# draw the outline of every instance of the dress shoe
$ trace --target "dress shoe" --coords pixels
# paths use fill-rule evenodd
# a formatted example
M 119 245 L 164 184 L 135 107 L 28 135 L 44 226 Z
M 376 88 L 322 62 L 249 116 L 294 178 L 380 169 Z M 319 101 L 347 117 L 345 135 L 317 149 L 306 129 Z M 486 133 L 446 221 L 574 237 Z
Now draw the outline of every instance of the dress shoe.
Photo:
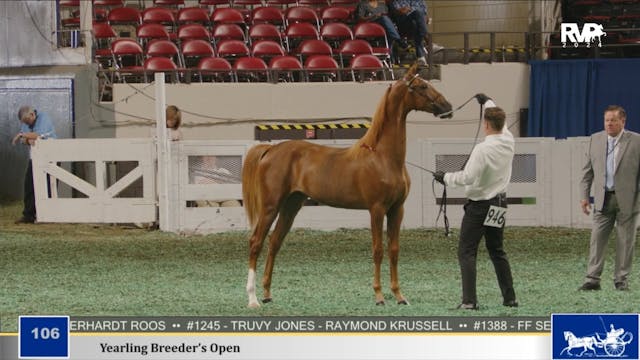
M 616 282 L 615 285 L 615 289 L 621 291 L 628 291 L 629 289 L 628 284 L 624 282 Z
M 478 310 L 479 308 L 479 306 L 475 303 L 460 303 L 456 308 L 456 309 L 463 310 Z
M 24 217 L 22 217 L 18 219 L 13 223 L 17 224 L 31 224 L 35 223 L 35 219 L 31 218 L 29 218 L 22 216 Z
M 517 301 L 515 300 L 508 300 L 503 302 L 503 306 L 510 307 L 518 307 L 519 305 Z
M 601 288 L 600 284 L 598 283 L 589 282 L 585 282 L 582 286 L 578 288 L 578 290 L 583 291 L 600 290 Z

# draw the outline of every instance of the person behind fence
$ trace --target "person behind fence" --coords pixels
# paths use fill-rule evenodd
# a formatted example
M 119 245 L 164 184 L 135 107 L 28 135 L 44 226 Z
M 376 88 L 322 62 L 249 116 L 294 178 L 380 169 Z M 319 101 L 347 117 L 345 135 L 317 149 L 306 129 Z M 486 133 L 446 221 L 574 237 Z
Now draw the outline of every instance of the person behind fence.
M 614 273 L 614 285 L 617 290 L 629 290 L 628 278 L 631 272 L 633 254 L 636 238 L 637 219 L 640 209 L 639 183 L 640 179 L 640 135 L 624 129 L 626 118 L 626 112 L 621 106 L 611 105 L 604 110 L 604 130 L 591 135 L 589 145 L 586 164 L 583 169 L 583 176 L 581 182 L 581 207 L 584 213 L 589 215 L 592 208 L 589 199 L 593 194 L 593 219 L 586 276 L 583 284 L 578 290 L 601 290 L 600 282 L 605 260 L 605 253 L 609 236 L 615 226 L 616 232 L 616 251 Z
M 18 143 L 24 144 L 29 147 L 29 159 L 24 179 L 24 193 L 22 217 L 15 221 L 16 224 L 21 223 L 34 223 L 36 220 L 36 209 L 31 156 L 31 145 L 34 145 L 38 139 L 58 138 L 57 137 L 52 121 L 46 113 L 40 112 L 30 106 L 21 106 L 18 112 L 18 118 L 21 122 L 21 126 L 20 130 L 14 137 L 12 141 L 14 145 Z
M 506 113 L 484 94 L 477 94 L 476 98 L 480 104 L 484 105 L 483 128 L 486 136 L 484 141 L 476 145 L 472 151 L 466 165 L 462 171 L 447 173 L 440 171 L 434 173 L 435 180 L 448 186 L 457 187 L 464 186 L 467 199 L 461 226 L 458 249 L 458 256 L 462 281 L 462 300 L 457 309 L 475 310 L 479 309 L 476 291 L 476 271 L 477 254 L 480 240 L 484 236 L 487 249 L 493 264 L 503 299 L 503 305 L 509 307 L 517 307 L 510 264 L 503 246 L 503 237 L 507 205 L 505 192 L 510 181 L 515 148 L 514 138 L 505 123 Z
M 417 62 L 422 65 L 426 65 L 426 50 L 424 46 L 425 38 L 428 32 L 427 25 L 428 18 L 427 13 L 427 6 L 424 0 L 391 0 L 390 4 L 394 20 L 401 34 L 406 34 L 412 38 L 415 46 Z M 442 50 L 442 46 L 431 44 L 435 52 Z
M 175 141 L 182 140 L 183 136 L 182 132 L 180 128 L 181 124 L 181 112 L 177 106 L 173 105 L 169 105 L 166 109 L 166 126 L 168 130 L 168 136 L 171 141 Z
M 232 174 L 228 169 L 218 166 L 217 161 L 217 156 L 201 156 L 191 170 L 193 175 L 193 183 L 198 184 L 219 184 L 240 183 L 240 179 Z M 195 203 L 196 207 L 234 207 L 241 206 L 241 203 L 236 199 L 217 199 L 211 200 L 206 199 L 202 200 L 196 200 Z
M 386 4 L 383 0 L 362 0 L 357 4 L 356 15 L 358 21 L 367 22 L 375 22 L 381 25 L 385 30 L 391 53 L 390 54 L 391 58 L 395 60 L 394 51 L 394 45 L 406 50 L 409 46 L 404 39 L 399 34 L 394 23 L 388 16 L 389 10 Z

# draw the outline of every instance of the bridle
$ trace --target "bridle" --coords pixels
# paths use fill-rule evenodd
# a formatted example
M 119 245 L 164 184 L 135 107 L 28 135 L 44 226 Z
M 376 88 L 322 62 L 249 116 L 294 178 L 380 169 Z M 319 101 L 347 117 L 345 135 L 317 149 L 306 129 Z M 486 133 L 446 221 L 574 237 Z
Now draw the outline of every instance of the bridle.
M 408 88 L 408 92 L 413 93 L 414 91 L 419 95 L 426 98 L 427 99 L 432 102 L 435 102 L 435 98 L 434 98 L 427 93 L 416 91 L 417 89 L 414 87 L 412 87 L 412 83 L 417 79 L 420 78 L 419 74 L 415 74 L 411 79 L 405 79 L 405 84 Z M 427 88 L 429 87 L 429 83 L 423 79 L 425 83 Z

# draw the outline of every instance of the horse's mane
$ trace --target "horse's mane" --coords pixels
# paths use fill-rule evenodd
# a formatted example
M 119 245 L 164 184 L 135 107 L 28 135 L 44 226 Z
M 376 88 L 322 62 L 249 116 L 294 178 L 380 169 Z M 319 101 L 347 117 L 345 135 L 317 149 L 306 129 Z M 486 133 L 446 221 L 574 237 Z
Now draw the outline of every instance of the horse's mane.
M 393 86 L 389 86 L 384 95 L 379 102 L 371 122 L 372 124 L 368 131 L 356 143 L 352 148 L 352 151 L 356 154 L 366 151 L 370 151 L 374 150 L 379 140 L 380 135 L 385 124 L 385 120 L 387 116 L 386 111 L 386 106 Z

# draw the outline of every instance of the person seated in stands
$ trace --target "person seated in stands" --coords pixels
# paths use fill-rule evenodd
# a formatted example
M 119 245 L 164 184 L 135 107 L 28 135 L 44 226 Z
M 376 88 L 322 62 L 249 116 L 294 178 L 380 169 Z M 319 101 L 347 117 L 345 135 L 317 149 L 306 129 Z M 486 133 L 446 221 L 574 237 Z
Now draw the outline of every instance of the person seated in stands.
M 422 65 L 426 65 L 426 56 L 427 52 L 424 46 L 425 38 L 428 32 L 427 27 L 427 7 L 424 0 L 391 0 L 391 4 L 392 13 L 396 24 L 401 33 L 406 34 L 413 39 L 416 51 L 416 57 L 418 62 Z M 434 51 L 442 50 L 443 47 L 433 44 Z
M 408 45 L 404 39 L 399 34 L 394 23 L 388 16 L 389 11 L 386 3 L 382 0 L 361 0 L 358 4 L 356 10 L 356 16 L 358 21 L 365 22 L 375 22 L 381 25 L 385 30 L 390 50 L 391 59 L 395 59 L 394 54 L 394 45 L 396 45 L 403 49 L 407 49 Z

